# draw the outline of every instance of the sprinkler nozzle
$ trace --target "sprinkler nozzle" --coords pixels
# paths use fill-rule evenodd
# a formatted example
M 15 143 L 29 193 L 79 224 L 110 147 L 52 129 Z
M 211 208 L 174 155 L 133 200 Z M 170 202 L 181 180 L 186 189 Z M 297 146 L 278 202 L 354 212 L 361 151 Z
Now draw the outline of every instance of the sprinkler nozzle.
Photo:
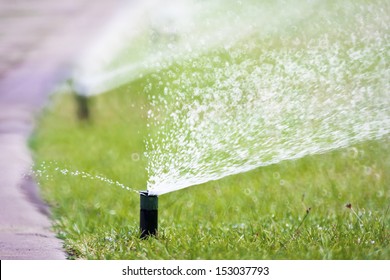
M 140 194 L 140 231 L 141 233 L 139 238 L 144 239 L 150 236 L 156 236 L 158 227 L 158 195 L 149 195 L 148 191 L 141 191 Z

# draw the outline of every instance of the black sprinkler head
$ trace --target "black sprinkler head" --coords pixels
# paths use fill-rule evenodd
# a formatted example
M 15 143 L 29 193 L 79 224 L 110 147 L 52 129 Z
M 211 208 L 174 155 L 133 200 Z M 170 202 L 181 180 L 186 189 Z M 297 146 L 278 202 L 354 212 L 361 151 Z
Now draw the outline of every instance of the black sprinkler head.
M 144 239 L 150 236 L 157 236 L 158 222 L 158 195 L 149 195 L 148 191 L 141 191 L 140 194 L 140 238 Z

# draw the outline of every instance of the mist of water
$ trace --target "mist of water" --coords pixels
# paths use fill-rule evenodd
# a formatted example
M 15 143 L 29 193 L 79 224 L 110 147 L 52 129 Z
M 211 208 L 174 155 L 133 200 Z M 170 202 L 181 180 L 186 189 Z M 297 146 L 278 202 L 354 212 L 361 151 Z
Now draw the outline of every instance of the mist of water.
M 153 194 L 158 195 L 285 160 L 299 158 L 310 154 L 321 153 L 371 139 L 378 139 L 390 133 L 390 2 L 382 0 L 367 1 L 359 0 L 324 1 L 314 0 L 286 1 L 223 0 L 205 1 L 140 1 L 122 11 L 103 36 L 84 57 L 73 76 L 78 92 L 87 95 L 101 93 L 143 77 L 149 79 L 144 91 L 149 96 L 151 107 L 149 111 L 149 134 L 146 143 L 149 175 L 148 190 Z
M 168 70 L 158 73 L 150 82 L 152 108 L 149 113 L 151 135 L 147 142 L 148 171 L 149 175 L 148 189 L 151 193 L 159 195 L 289 159 L 296 159 L 310 154 L 321 153 L 371 139 L 378 139 L 390 133 L 390 29 L 389 5 L 382 1 L 369 2 L 341 1 L 323 4 L 312 1 L 295 1 L 296 6 L 289 18 L 289 10 L 275 15 L 286 25 L 275 26 L 273 22 L 267 27 L 256 25 L 251 29 L 251 35 L 207 54 L 178 62 Z
M 227 0 L 202 1 L 197 0 L 148 0 L 144 1 L 124 1 L 123 7 L 80 57 L 73 74 L 74 89 L 81 95 L 94 95 L 106 92 L 154 72 L 165 69 L 178 61 L 197 56 L 219 46 L 227 46 L 251 33 L 255 25 L 262 25 L 263 32 L 268 32 L 285 23 L 284 16 L 288 10 L 289 20 L 299 17 L 301 12 L 293 9 L 294 3 L 284 3 L 284 1 L 265 1 L 265 4 L 259 6 L 255 5 L 256 1 L 252 0 L 245 1 Z

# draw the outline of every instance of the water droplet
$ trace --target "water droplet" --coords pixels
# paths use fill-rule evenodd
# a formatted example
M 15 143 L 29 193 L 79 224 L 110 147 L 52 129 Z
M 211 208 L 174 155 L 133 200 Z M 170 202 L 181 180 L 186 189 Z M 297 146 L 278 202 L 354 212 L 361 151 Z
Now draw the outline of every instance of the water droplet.
M 139 161 L 140 160 L 140 156 L 139 153 L 132 153 L 131 157 L 133 161 Z

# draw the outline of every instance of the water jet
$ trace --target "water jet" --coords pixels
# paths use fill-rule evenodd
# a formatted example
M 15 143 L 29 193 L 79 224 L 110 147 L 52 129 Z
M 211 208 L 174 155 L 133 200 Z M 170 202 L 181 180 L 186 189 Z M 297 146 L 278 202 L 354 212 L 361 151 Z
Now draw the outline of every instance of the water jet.
M 144 239 L 150 236 L 157 236 L 158 222 L 158 195 L 152 195 L 147 191 L 141 191 L 140 194 L 140 239 Z

